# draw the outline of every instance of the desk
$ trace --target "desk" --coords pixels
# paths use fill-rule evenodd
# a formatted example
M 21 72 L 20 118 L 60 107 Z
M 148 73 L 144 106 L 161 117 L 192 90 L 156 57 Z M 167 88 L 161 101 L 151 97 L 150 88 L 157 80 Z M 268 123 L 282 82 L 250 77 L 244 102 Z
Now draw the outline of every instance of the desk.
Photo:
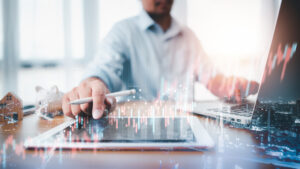
M 64 122 L 67 118 L 62 116 L 56 118 L 52 121 L 43 120 L 35 115 L 31 115 L 26 117 L 21 121 L 15 124 L 1 125 L 0 145 L 1 155 L 0 159 L 1 163 L 1 168 L 147 168 L 156 169 L 165 168 L 163 169 L 184 168 L 188 169 L 193 168 L 249 168 L 274 168 L 272 161 L 267 159 L 263 160 L 261 153 L 252 147 L 258 144 L 256 136 L 244 129 L 235 129 L 216 120 L 209 119 L 202 117 L 198 117 L 210 134 L 217 145 L 213 150 L 202 152 L 184 152 L 162 151 L 75 151 L 42 151 L 26 150 L 21 146 L 26 138 L 33 137 L 47 130 Z M 145 111 L 153 107 L 157 110 L 156 113 L 161 113 L 162 107 L 172 106 L 173 103 L 167 102 L 154 103 L 150 102 L 126 102 L 118 105 L 114 113 L 121 107 L 134 110 L 139 109 Z M 130 112 L 126 111 L 125 116 Z M 288 167 L 290 164 L 283 164 Z M 186 113 L 184 112 L 175 112 L 178 113 Z

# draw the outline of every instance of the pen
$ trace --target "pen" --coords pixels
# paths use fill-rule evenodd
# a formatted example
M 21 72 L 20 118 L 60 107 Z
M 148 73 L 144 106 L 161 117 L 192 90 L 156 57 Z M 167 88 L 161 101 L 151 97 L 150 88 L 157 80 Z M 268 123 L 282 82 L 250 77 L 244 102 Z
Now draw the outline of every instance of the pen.
M 134 89 L 130 90 L 126 90 L 117 92 L 111 93 L 104 95 L 107 97 L 111 97 L 124 96 L 134 94 L 136 93 L 136 90 Z M 84 98 L 76 100 L 74 100 L 68 103 L 71 104 L 75 105 L 87 103 L 89 102 L 92 102 L 93 98 L 91 97 L 87 97 L 89 98 Z

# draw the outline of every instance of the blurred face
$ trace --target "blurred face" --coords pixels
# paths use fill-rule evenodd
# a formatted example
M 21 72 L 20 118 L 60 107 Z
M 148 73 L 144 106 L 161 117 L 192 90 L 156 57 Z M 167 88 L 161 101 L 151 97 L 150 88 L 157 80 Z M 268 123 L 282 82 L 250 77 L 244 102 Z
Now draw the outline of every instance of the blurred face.
M 173 0 L 142 0 L 142 4 L 144 9 L 149 13 L 151 14 L 158 15 L 170 14 L 171 8 L 172 8 Z

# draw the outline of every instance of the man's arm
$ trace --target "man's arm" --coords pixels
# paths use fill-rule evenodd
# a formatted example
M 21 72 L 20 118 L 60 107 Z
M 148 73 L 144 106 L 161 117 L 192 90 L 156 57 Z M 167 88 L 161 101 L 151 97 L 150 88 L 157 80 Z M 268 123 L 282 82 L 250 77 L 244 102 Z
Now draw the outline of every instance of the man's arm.
M 256 81 L 250 81 L 244 78 L 231 76 L 227 77 L 216 68 L 210 58 L 205 53 L 199 40 L 195 37 L 195 44 L 197 44 L 197 57 L 195 62 L 194 71 L 197 80 L 204 84 L 207 88 L 209 90 L 216 96 L 220 98 L 234 99 L 239 103 L 243 97 L 244 98 L 252 94 L 257 94 L 259 85 Z
M 110 101 L 105 98 L 105 94 L 111 91 L 116 91 L 121 89 L 123 83 L 120 77 L 123 71 L 123 64 L 127 58 L 126 59 L 128 49 L 125 42 L 126 34 L 124 28 L 122 30 L 120 24 L 116 24 L 110 32 L 102 42 L 99 48 L 99 51 L 97 55 L 87 68 L 87 72 L 85 73 L 84 80 L 80 84 L 80 85 L 74 88 L 69 92 L 64 95 L 63 100 L 63 111 L 65 115 L 72 116 L 76 116 L 82 111 L 86 113 L 92 113 L 93 119 L 99 119 L 103 114 L 105 108 L 113 106 L 115 99 Z M 93 97 L 93 103 L 91 104 L 88 103 L 79 105 L 70 105 L 69 103 L 70 101 L 88 97 Z
M 126 36 L 129 34 L 121 23 L 117 23 L 108 34 L 102 41 L 100 45 L 97 53 L 92 62 L 88 66 L 85 73 L 84 77 L 87 78 L 92 77 L 96 77 L 100 79 L 107 85 L 108 89 L 112 92 L 120 90 L 122 88 L 123 82 L 120 77 L 123 71 L 123 66 L 124 62 L 128 59 L 129 54 L 128 49 L 129 51 L 126 40 Z
M 234 99 L 236 101 L 239 103 L 244 98 L 252 94 L 256 94 L 258 90 L 259 85 L 258 83 L 254 81 L 250 81 L 244 78 L 240 77 L 236 77 L 230 76 L 232 77 L 227 77 L 221 74 L 217 74 L 216 76 L 210 78 L 207 83 L 206 86 L 213 94 L 221 98 L 226 98 L 230 100 Z

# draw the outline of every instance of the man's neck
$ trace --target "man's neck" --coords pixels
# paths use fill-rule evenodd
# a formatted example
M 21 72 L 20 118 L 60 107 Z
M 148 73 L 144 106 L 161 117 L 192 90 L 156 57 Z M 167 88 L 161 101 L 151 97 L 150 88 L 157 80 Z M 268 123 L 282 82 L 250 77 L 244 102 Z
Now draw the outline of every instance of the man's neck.
M 162 28 L 164 32 L 169 29 L 169 28 L 171 25 L 171 16 L 170 14 L 160 15 L 150 14 L 149 12 L 150 17 L 158 24 L 159 24 L 161 28 Z

